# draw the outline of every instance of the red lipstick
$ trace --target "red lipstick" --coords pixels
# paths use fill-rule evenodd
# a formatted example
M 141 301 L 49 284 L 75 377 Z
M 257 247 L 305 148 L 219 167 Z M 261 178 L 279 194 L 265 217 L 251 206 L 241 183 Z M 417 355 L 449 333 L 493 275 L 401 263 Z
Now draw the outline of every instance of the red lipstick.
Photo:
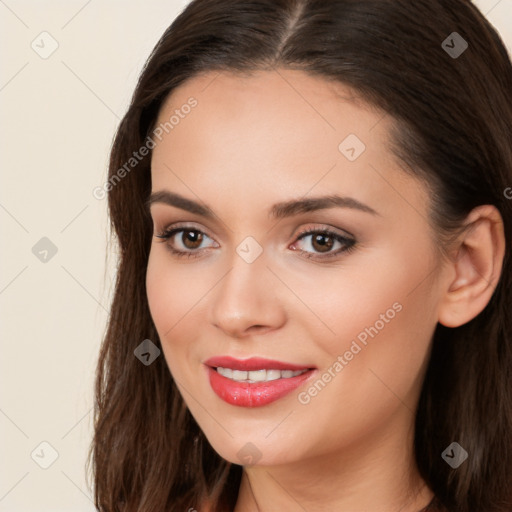
M 230 404 L 245 407 L 257 407 L 269 404 L 286 395 L 298 387 L 311 377 L 316 368 L 257 357 L 242 360 L 227 356 L 212 357 L 204 362 L 212 389 L 220 398 Z M 300 375 L 277 378 L 277 379 L 258 382 L 238 381 L 220 374 L 216 369 L 218 367 L 245 372 L 262 370 L 303 371 Z

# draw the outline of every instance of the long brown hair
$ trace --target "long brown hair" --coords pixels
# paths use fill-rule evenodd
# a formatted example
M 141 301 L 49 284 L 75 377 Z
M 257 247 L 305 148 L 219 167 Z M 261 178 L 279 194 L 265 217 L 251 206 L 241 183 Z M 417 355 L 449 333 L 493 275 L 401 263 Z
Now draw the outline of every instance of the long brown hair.
M 128 110 L 120 124 L 112 146 L 107 187 L 109 212 L 119 251 L 114 297 L 98 363 L 95 396 L 95 432 L 88 463 L 92 460 L 95 503 L 100 511 L 150 512 L 199 510 L 202 499 L 209 497 L 213 511 L 232 511 L 237 497 L 243 467 L 225 461 L 211 447 L 185 405 L 162 356 L 146 367 L 134 355 L 134 350 L 145 338 L 162 348 L 148 309 L 145 278 L 153 227 L 145 204 L 150 192 L 150 153 L 126 171 L 126 163 L 148 140 L 163 102 L 178 85 L 200 73 L 212 71 L 248 72 L 279 67 L 298 70 L 348 85 L 369 103 L 388 113 L 396 122 L 393 149 L 407 171 L 426 180 L 432 191 L 432 222 L 443 241 L 476 205 L 496 205 L 504 221 L 507 246 L 501 278 L 487 307 L 475 318 L 459 328 L 437 327 L 416 417 L 415 454 L 419 471 L 441 505 L 451 512 L 510 512 L 512 508 L 512 269 L 511 265 L 512 215 L 512 65 L 498 33 L 469 0 L 195 0 L 176 18 L 155 47 L 142 72 Z M 471 456 L 455 471 L 441 457 L 442 451 L 456 439 Z

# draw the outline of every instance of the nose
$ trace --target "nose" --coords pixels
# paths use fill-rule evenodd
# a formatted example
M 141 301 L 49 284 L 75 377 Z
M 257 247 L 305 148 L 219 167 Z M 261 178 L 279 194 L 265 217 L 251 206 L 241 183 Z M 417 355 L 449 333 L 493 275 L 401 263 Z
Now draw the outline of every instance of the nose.
M 250 264 L 245 261 L 235 253 L 234 257 L 230 260 L 231 268 L 224 276 L 215 288 L 211 298 L 210 321 L 217 328 L 222 330 L 226 335 L 236 338 L 242 338 L 257 334 L 263 334 L 282 327 L 286 321 L 286 317 L 283 299 L 277 292 L 279 281 L 268 268 L 264 253 Z

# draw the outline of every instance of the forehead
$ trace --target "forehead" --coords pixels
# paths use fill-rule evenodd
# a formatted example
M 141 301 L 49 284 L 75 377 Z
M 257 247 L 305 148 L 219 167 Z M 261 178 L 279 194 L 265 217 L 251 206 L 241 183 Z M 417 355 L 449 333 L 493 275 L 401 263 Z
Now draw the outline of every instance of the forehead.
M 311 193 L 330 193 L 334 191 L 355 197 L 364 202 L 375 201 L 382 203 L 397 193 L 389 184 L 397 179 L 401 186 L 417 188 L 418 184 L 404 173 L 387 146 L 392 120 L 382 112 L 366 104 L 347 86 L 298 71 L 280 69 L 271 71 L 260 71 L 247 75 L 219 72 L 212 72 L 192 78 L 173 91 L 162 106 L 156 125 L 161 128 L 152 157 L 152 190 L 171 189 L 190 195 L 191 191 L 209 198 L 226 190 L 237 195 L 246 206 L 268 198 L 268 203 Z
M 357 134 L 363 139 L 384 118 L 384 112 L 373 108 L 358 97 L 357 93 L 346 85 L 310 75 L 301 71 L 280 69 L 271 71 L 256 71 L 249 74 L 218 72 L 211 72 L 191 78 L 171 93 L 161 108 L 157 124 L 163 124 L 175 114 L 182 114 L 178 123 L 173 123 L 172 132 L 176 137 L 188 127 L 202 130 L 197 135 L 205 135 L 205 130 L 210 130 L 210 139 L 222 129 L 223 136 L 232 135 L 239 139 L 245 136 L 251 139 L 257 135 L 268 134 L 268 141 L 261 137 L 260 142 L 269 142 L 276 135 L 280 136 L 281 152 L 285 149 L 283 143 L 327 135 L 326 144 L 335 143 L 348 132 Z M 198 105 L 190 110 L 187 106 L 193 97 Z M 384 126 L 375 134 L 381 137 L 387 133 Z M 296 152 L 312 148 L 296 148 Z

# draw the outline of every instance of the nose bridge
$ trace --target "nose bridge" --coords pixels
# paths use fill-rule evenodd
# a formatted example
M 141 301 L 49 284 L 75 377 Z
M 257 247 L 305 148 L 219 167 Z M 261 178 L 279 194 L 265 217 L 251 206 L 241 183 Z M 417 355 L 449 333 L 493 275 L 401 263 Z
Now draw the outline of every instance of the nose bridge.
M 248 329 L 254 326 L 272 328 L 277 327 L 282 320 L 282 312 L 271 281 L 273 277 L 267 266 L 267 260 L 261 246 L 257 247 L 253 240 L 245 239 L 236 249 L 229 261 L 230 269 L 218 285 L 212 305 L 212 323 L 233 336 L 241 336 Z

